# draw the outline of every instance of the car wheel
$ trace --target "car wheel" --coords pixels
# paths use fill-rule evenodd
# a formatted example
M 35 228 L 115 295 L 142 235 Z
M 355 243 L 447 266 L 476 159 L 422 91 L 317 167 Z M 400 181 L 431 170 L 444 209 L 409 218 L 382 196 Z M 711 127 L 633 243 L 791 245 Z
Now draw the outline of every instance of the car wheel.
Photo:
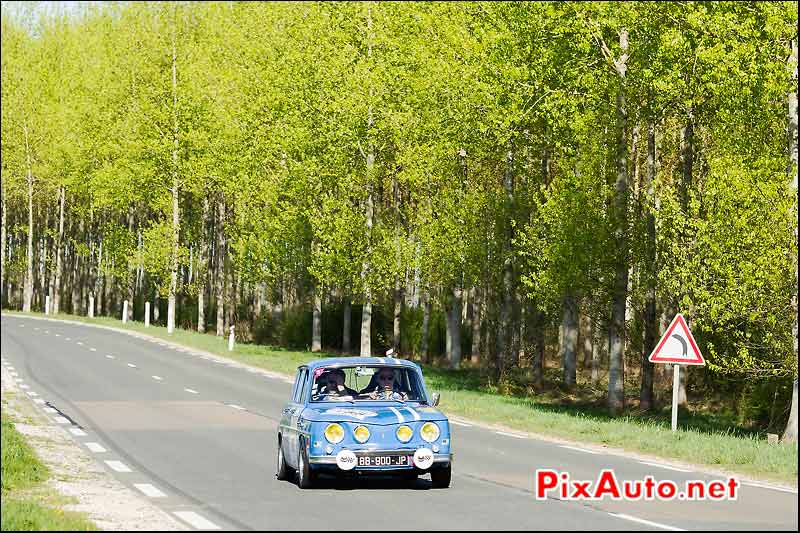
M 278 480 L 284 481 L 289 479 L 290 475 L 290 468 L 286 463 L 284 454 L 280 438 L 278 440 L 277 467 L 276 476 Z
M 305 447 L 301 439 L 299 445 L 297 479 L 298 486 L 302 489 L 308 489 L 312 488 L 314 481 L 314 477 L 306 456 Z
M 433 488 L 447 488 L 450 486 L 451 478 L 451 465 L 447 465 L 446 467 L 439 468 L 431 470 L 431 476 L 432 484 Z

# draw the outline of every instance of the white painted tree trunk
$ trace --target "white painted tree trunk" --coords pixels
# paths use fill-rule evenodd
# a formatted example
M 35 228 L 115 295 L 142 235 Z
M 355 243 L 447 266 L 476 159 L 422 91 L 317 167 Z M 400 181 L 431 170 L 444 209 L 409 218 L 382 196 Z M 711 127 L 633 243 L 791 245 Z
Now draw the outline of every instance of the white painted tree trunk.
M 796 39 L 791 42 L 791 53 L 789 61 L 789 67 L 792 74 L 792 81 L 791 86 L 794 90 L 788 93 L 789 113 L 788 119 L 789 125 L 789 172 L 791 181 L 790 187 L 793 197 L 797 199 L 798 189 L 798 105 L 797 94 L 798 74 L 797 70 L 798 56 L 798 44 Z M 789 418 L 781 440 L 787 442 L 797 442 L 798 420 L 798 303 L 797 283 L 795 283 L 793 289 L 792 300 L 793 318 L 794 362 L 792 370 L 794 371 L 793 392 Z M 794 247 L 792 252 L 794 267 L 794 281 L 798 280 L 798 224 L 797 211 L 790 216 L 794 223 Z

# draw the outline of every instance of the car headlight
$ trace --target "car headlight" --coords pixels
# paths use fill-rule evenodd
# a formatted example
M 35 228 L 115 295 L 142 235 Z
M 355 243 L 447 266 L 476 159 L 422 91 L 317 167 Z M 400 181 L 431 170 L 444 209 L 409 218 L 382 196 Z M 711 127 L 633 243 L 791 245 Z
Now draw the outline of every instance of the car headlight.
M 370 438 L 370 433 L 367 427 L 363 426 L 359 426 L 355 428 L 354 433 L 355 440 L 360 443 L 364 443 Z
M 399 440 L 404 443 L 410 441 L 413 435 L 413 431 L 408 425 L 402 425 L 397 428 L 396 435 Z
M 440 429 L 435 423 L 431 422 L 426 422 L 420 430 L 420 434 L 423 439 L 428 442 L 432 442 L 438 439 L 440 435 Z
M 344 430 L 340 424 L 336 423 L 332 423 L 327 426 L 324 432 L 325 437 L 330 443 L 334 444 L 338 444 L 343 440 L 344 436 Z

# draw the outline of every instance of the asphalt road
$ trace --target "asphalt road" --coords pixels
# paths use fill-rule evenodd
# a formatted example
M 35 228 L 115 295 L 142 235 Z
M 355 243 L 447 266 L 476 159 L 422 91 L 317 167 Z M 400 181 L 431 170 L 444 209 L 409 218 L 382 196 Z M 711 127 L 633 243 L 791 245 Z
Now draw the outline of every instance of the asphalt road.
M 155 503 L 196 529 L 419 530 L 483 529 L 644 530 L 798 530 L 797 492 L 742 484 L 737 501 L 562 501 L 555 495 L 541 502 L 533 497 L 534 471 L 545 467 L 568 473 L 573 480 L 595 480 L 602 469 L 612 468 L 622 480 L 669 479 L 677 481 L 726 479 L 576 447 L 571 448 L 510 433 L 502 433 L 462 422 L 453 422 L 454 463 L 452 487 L 435 491 L 425 476 L 414 483 L 377 479 L 343 483 L 324 481 L 319 488 L 304 492 L 292 483 L 275 480 L 276 429 L 281 409 L 292 387 L 282 376 L 212 359 L 191 350 L 104 329 L 49 320 L 3 315 L 0 324 L 3 364 L 14 372 L 23 389 L 124 483 L 154 499 Z

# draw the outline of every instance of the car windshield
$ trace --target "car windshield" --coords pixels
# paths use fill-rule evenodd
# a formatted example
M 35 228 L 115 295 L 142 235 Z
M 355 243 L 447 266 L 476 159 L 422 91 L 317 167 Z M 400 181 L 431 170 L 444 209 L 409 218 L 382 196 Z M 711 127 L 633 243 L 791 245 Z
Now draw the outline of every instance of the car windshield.
M 409 368 L 376 365 L 372 366 L 323 367 L 315 369 L 312 383 L 311 402 L 332 401 L 357 401 L 361 402 L 388 401 L 409 401 L 426 402 L 423 386 L 417 372 Z

